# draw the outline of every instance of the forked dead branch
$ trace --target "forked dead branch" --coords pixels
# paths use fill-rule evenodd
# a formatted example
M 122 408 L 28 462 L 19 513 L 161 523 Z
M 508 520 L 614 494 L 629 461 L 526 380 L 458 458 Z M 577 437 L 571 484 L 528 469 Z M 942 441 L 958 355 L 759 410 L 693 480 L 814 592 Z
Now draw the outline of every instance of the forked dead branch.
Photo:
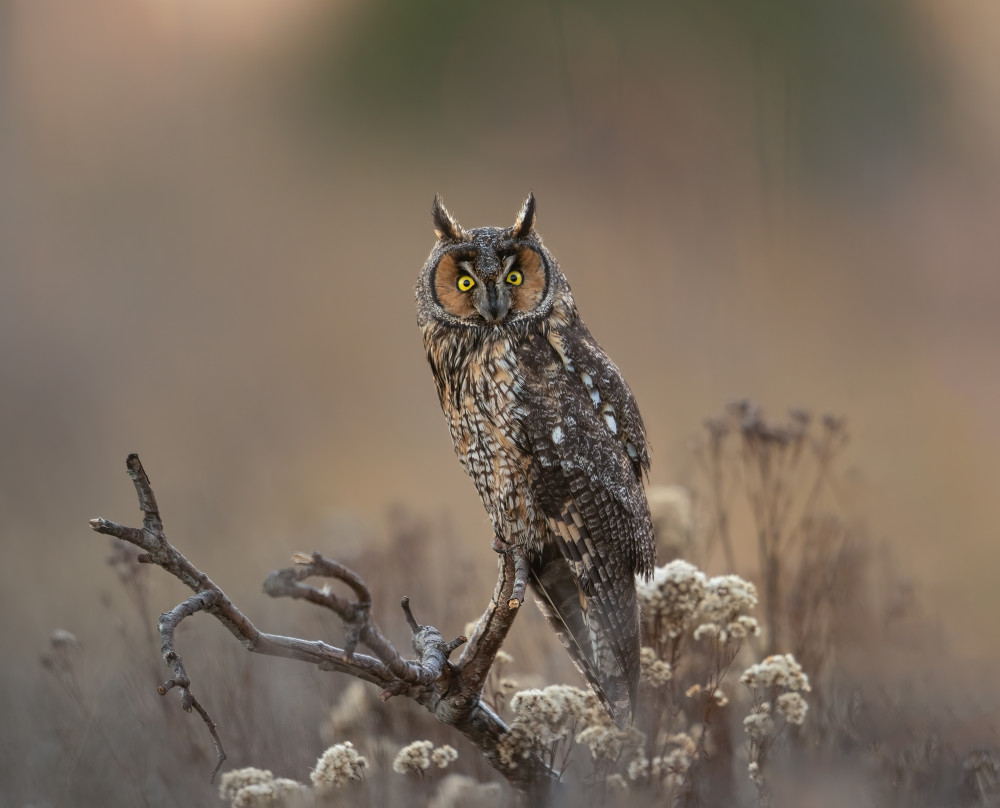
M 159 618 L 162 656 L 173 675 L 157 688 L 161 695 L 177 687 L 184 711 L 196 710 L 206 723 L 219 756 L 213 779 L 226 758 L 214 720 L 195 697 L 181 657 L 175 649 L 174 631 L 183 619 L 202 611 L 218 619 L 248 651 L 309 662 L 324 670 L 344 673 L 382 687 L 381 700 L 405 695 L 428 709 L 440 722 L 455 727 L 478 748 L 483 757 L 520 791 L 538 793 L 555 780 L 556 774 L 540 756 L 527 756 L 514 767 L 503 764 L 498 749 L 500 738 L 508 732 L 508 726 L 481 699 L 486 680 L 515 617 L 524 591 L 523 561 L 510 552 L 499 555 L 497 586 L 471 638 L 459 637 L 447 642 L 435 627 L 418 625 L 405 596 L 401 605 L 411 630 L 415 659 L 405 659 L 384 636 L 373 619 L 371 593 L 363 579 L 354 571 L 317 553 L 295 555 L 296 566 L 271 572 L 263 586 L 269 596 L 300 598 L 329 609 L 341 618 L 347 631 L 344 649 L 318 641 L 266 633 L 259 630 L 206 574 L 199 570 L 167 540 L 150 481 L 136 453 L 125 461 L 144 515 L 142 528 L 127 527 L 99 517 L 90 521 L 93 530 L 131 543 L 142 549 L 138 562 L 156 564 L 191 588 L 195 594 Z M 312 576 L 339 580 L 351 589 L 356 599 L 350 600 L 303 582 Z M 451 654 L 464 643 L 465 649 L 456 663 L 450 660 Z M 358 645 L 366 647 L 372 655 L 357 652 Z

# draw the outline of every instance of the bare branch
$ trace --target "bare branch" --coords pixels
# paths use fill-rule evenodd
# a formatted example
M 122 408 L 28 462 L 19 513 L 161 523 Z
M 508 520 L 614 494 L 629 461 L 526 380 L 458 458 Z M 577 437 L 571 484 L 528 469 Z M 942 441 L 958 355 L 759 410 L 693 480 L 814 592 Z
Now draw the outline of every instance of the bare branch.
M 344 623 L 348 633 L 344 650 L 321 642 L 261 632 L 207 575 L 197 568 L 167 540 L 149 478 L 135 453 L 127 458 L 127 470 L 135 485 L 144 518 L 142 530 L 98 518 L 90 521 L 93 530 L 127 541 L 145 551 L 136 560 L 157 565 L 186 584 L 196 594 L 159 618 L 163 659 L 174 675 L 157 688 L 162 695 L 177 686 L 184 710 L 195 709 L 206 723 L 219 756 L 213 779 L 226 758 L 214 721 L 192 693 L 184 663 L 174 646 L 174 630 L 184 618 L 203 611 L 216 618 L 251 652 L 306 661 L 322 669 L 345 673 L 381 687 L 383 699 L 402 694 L 420 703 L 442 722 L 458 729 L 480 750 L 485 759 L 521 791 L 540 796 L 557 777 L 542 757 L 520 759 L 513 769 L 499 757 L 499 741 L 509 730 L 502 720 L 482 702 L 482 692 L 491 667 L 522 602 L 527 581 L 527 566 L 524 556 L 515 551 L 500 555 L 497 584 L 490 602 L 458 663 L 449 662 L 450 655 L 467 640 L 462 636 L 446 642 L 436 627 L 417 624 L 406 597 L 401 604 L 411 631 L 415 660 L 404 659 L 371 620 L 372 594 L 363 579 L 348 568 L 317 553 L 296 555 L 297 566 L 271 572 L 263 586 L 269 596 L 302 599 L 332 610 Z M 312 575 L 345 582 L 357 599 L 353 601 L 301 582 Z M 375 656 L 356 653 L 358 643 L 368 647 Z
M 215 745 L 217 753 L 217 764 L 210 776 L 209 783 L 214 782 L 216 776 L 227 757 L 221 743 L 214 720 L 193 694 L 190 688 L 190 680 L 187 674 L 181 657 L 174 649 L 174 631 L 183 619 L 199 611 L 206 610 L 217 602 L 219 593 L 212 591 L 205 591 L 188 599 L 169 612 L 162 614 L 158 625 L 161 635 L 161 650 L 165 664 L 173 670 L 174 676 L 158 687 L 159 695 L 164 695 L 174 687 L 179 687 L 182 708 L 188 713 L 194 708 L 205 722 Z
M 209 782 L 214 783 L 215 779 L 228 756 L 226 754 L 224 750 L 218 733 L 217 726 L 202 705 L 192 696 L 192 706 L 197 713 L 201 716 L 207 727 L 216 749 L 217 755 L 217 765 L 210 775 Z
M 481 618 L 458 663 L 468 694 L 481 693 L 496 656 L 519 610 L 509 607 L 516 581 L 516 554 L 504 552 L 499 557 L 497 583 L 489 605 Z
M 307 600 L 331 609 L 343 620 L 346 630 L 345 657 L 354 658 L 356 646 L 359 642 L 367 646 L 400 682 L 391 684 L 394 690 L 404 686 L 422 683 L 422 673 L 418 665 L 403 658 L 375 625 L 371 617 L 371 596 L 367 586 L 358 575 L 338 562 L 328 559 L 315 552 L 308 556 L 299 553 L 294 558 L 309 561 L 297 567 L 273 571 L 264 582 L 264 592 L 273 597 L 288 597 Z M 321 575 L 345 581 L 359 595 L 359 601 L 352 603 L 345 601 L 333 593 L 302 584 L 301 580 L 313 575 Z

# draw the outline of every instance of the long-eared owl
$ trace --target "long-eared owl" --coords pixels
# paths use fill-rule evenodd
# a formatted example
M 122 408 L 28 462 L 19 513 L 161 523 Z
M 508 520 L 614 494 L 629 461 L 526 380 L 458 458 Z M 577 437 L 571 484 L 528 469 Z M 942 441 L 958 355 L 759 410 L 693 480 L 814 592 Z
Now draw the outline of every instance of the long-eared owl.
M 645 430 L 634 397 L 617 367 L 600 348 L 579 316 L 566 278 L 534 229 L 536 200 L 529 194 L 512 227 L 463 229 L 435 196 L 432 218 L 438 239 L 421 272 L 416 289 L 417 312 L 427 356 L 459 460 L 475 484 L 494 526 L 496 548 L 517 548 L 528 560 L 529 582 L 546 617 L 617 724 L 624 725 L 634 711 L 639 674 L 640 625 L 634 575 L 649 576 L 654 564 L 653 530 L 641 478 L 649 463 Z

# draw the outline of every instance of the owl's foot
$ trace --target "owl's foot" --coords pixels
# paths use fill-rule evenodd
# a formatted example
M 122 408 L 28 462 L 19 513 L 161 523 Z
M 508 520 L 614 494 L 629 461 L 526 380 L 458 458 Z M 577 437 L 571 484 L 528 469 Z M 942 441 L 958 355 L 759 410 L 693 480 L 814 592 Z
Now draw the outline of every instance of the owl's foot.
M 526 555 L 523 548 L 519 547 L 510 549 L 514 556 L 515 568 L 515 577 L 514 584 L 508 604 L 508 608 L 512 610 L 520 607 L 524 600 L 528 578 L 528 563 Z
M 512 549 L 513 545 L 504 540 L 499 533 L 495 532 L 494 539 L 491 546 L 494 551 L 499 554 L 507 552 Z

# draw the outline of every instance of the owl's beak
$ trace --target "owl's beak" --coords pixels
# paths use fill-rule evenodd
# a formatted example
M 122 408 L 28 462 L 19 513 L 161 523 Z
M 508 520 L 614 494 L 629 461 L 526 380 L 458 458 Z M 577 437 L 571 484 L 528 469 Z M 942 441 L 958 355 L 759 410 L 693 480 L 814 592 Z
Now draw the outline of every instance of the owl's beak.
M 509 309 L 509 300 L 505 294 L 501 294 L 493 283 L 487 283 L 485 286 L 487 297 L 485 309 L 479 311 L 487 321 L 492 324 L 497 324 L 505 317 Z

